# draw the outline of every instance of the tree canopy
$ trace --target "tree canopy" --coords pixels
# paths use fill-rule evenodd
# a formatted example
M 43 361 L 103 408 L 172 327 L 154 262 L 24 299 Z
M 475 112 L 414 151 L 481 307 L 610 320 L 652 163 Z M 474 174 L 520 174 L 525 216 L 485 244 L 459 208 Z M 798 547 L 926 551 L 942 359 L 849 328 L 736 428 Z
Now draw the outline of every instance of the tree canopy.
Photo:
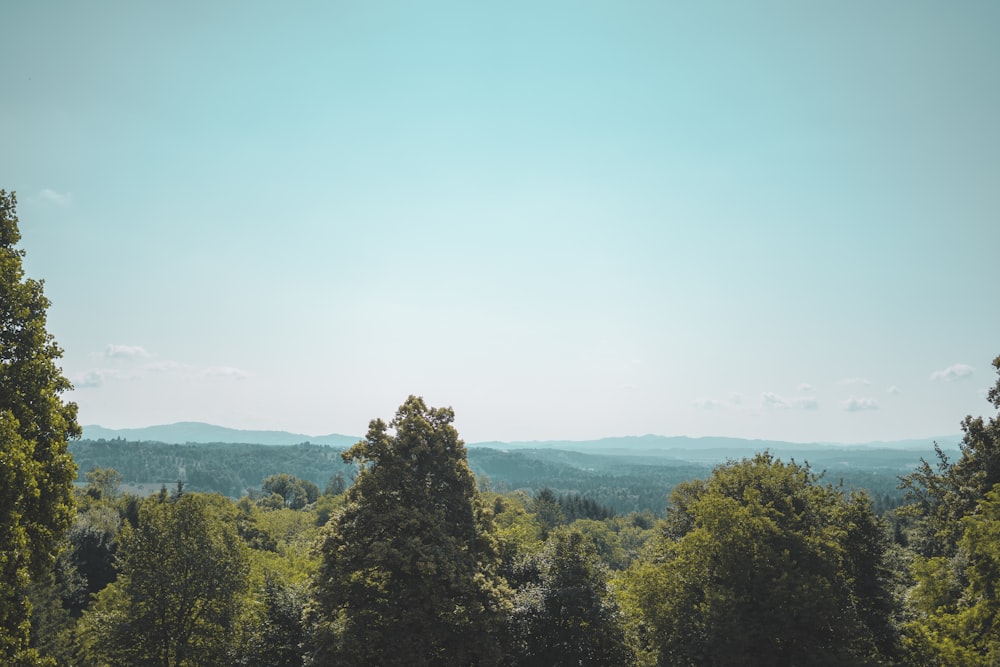
M 235 529 L 235 506 L 220 496 L 187 493 L 171 498 L 163 494 L 147 497 L 140 507 L 137 527 L 124 526 L 120 535 L 119 578 L 102 590 L 82 620 L 81 637 L 86 653 L 103 664 L 127 666 L 141 664 L 173 667 L 230 663 L 231 638 L 239 612 L 240 599 L 247 586 L 248 565 L 245 545 Z
M 888 602 L 888 595 L 878 579 L 882 553 L 881 531 L 870 511 L 867 498 L 824 485 L 806 467 L 776 460 L 766 453 L 717 467 L 708 480 L 692 482 L 675 489 L 664 528 L 649 557 L 630 570 L 627 580 L 628 597 L 657 664 L 685 665 L 860 664 L 875 662 L 883 652 L 892 650 L 891 640 L 876 623 L 874 611 Z
M 450 408 L 428 408 L 421 398 L 410 396 L 389 424 L 377 419 L 371 422 L 366 438 L 344 453 L 344 460 L 356 463 L 360 469 L 354 483 L 346 493 L 347 503 L 329 521 L 322 544 L 322 562 L 316 583 L 314 663 L 319 664 L 443 665 L 493 664 L 500 658 L 495 632 L 502 600 L 494 573 L 495 547 L 467 460 L 464 446 L 452 424 L 455 415 Z
M 0 663 L 13 664 L 36 662 L 38 656 L 29 648 L 30 608 L 25 591 L 31 577 L 40 577 L 54 562 L 58 543 L 73 519 L 72 485 L 77 469 L 67 450 L 67 439 L 80 436 L 76 405 L 60 398 L 72 386 L 55 363 L 63 353 L 46 327 L 46 312 L 51 302 L 43 295 L 43 282 L 25 277 L 22 265 L 24 251 L 15 247 L 20 240 L 15 194 L 0 190 Z

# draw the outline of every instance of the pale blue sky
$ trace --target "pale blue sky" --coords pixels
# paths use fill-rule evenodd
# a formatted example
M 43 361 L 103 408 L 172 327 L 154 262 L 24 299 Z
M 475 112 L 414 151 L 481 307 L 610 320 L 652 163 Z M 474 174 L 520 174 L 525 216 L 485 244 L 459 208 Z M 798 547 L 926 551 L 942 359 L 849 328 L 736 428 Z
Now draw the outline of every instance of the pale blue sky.
M 996 251 L 1000 242 L 1000 4 L 994 2 L 680 3 L 608 2 L 6 3 L 0 13 L 0 188 L 17 191 L 28 273 L 46 280 L 51 330 L 62 345 L 83 423 L 117 427 L 195 420 L 242 428 L 361 434 L 372 417 L 389 417 L 410 392 L 454 409 L 465 440 L 582 438 L 649 433 L 854 442 L 956 433 L 962 416 L 988 412 L 983 390 L 996 379 L 989 362 L 1000 352 Z

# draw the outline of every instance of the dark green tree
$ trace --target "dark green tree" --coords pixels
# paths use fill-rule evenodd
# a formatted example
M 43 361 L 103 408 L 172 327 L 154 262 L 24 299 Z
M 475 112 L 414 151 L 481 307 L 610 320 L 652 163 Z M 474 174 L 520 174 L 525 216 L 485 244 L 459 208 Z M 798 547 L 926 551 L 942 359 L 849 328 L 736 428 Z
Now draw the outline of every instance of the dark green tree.
M 248 624 L 249 636 L 238 653 L 237 664 L 249 667 L 267 666 L 272 667 L 300 667 L 304 662 L 306 636 L 304 622 L 305 606 L 309 595 L 308 586 L 303 583 L 289 583 L 272 574 L 265 576 L 264 584 L 257 597 L 260 608 L 259 615 Z
M 536 492 L 531 504 L 531 510 L 537 517 L 543 529 L 543 536 L 547 537 L 550 531 L 556 527 L 565 523 L 566 519 L 561 505 L 557 496 L 553 490 L 547 487 L 543 487 Z
M 38 660 L 37 653 L 29 648 L 30 604 L 27 599 L 27 587 L 31 578 L 42 578 L 52 567 L 60 540 L 73 518 L 72 484 L 77 470 L 67 450 L 68 438 L 80 437 L 76 405 L 59 397 L 72 387 L 55 362 L 63 353 L 46 329 L 46 312 L 51 302 L 43 294 L 43 282 L 26 278 L 22 266 L 24 251 L 15 248 L 20 239 L 15 194 L 0 190 L 0 664 L 32 664 Z
M 625 606 L 639 619 L 636 632 L 659 665 L 809 665 L 874 664 L 893 658 L 897 641 L 884 621 L 892 606 L 884 563 L 885 537 L 865 494 L 849 494 L 820 481 L 807 467 L 779 462 L 766 453 L 754 458 L 718 466 L 708 481 L 689 483 L 676 488 L 662 534 L 654 543 L 651 555 L 631 569 L 626 580 Z
M 231 501 L 216 495 L 185 493 L 171 499 L 162 494 L 145 499 L 140 509 L 138 527 L 124 526 L 119 536 L 119 579 L 102 590 L 80 621 L 79 634 L 83 654 L 94 662 L 113 666 L 150 665 L 169 667 L 231 663 L 231 642 L 249 572 L 247 549 L 236 529 L 235 507 Z
M 562 530 L 552 534 L 542 552 L 530 558 L 527 569 L 537 571 L 537 579 L 526 584 L 517 591 L 511 621 L 512 646 L 507 661 L 511 665 L 530 667 L 628 665 L 634 663 L 634 656 L 627 645 L 617 604 L 607 590 L 605 569 L 599 561 L 594 547 L 579 532 Z
M 455 416 L 450 408 L 429 409 L 421 398 L 410 396 L 390 424 L 373 419 L 365 439 L 343 453 L 344 461 L 357 463 L 361 469 L 346 495 L 347 504 L 333 515 L 324 530 L 321 567 L 315 582 L 316 606 L 312 614 L 314 633 L 312 661 L 316 664 L 383 665 L 460 665 L 493 664 L 500 659 L 496 631 L 504 602 L 503 585 L 495 575 L 495 547 L 487 514 L 480 502 L 463 444 L 452 424 Z

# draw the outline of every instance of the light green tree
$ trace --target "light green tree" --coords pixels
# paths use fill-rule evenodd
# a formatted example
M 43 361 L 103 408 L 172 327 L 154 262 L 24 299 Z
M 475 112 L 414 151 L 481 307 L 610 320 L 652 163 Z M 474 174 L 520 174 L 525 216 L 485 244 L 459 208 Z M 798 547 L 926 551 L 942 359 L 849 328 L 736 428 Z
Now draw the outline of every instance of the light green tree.
M 55 362 L 63 353 L 46 329 L 46 312 L 51 302 L 43 294 L 43 282 L 26 278 L 22 266 L 24 251 L 15 247 L 20 240 L 15 194 L 0 190 L 0 664 L 34 664 L 40 657 L 30 647 L 30 606 L 26 593 L 31 578 L 42 578 L 54 562 L 59 541 L 73 519 L 72 485 L 77 469 L 67 450 L 67 439 L 80 436 L 76 405 L 59 397 L 72 387 Z
M 124 526 L 119 536 L 119 578 L 102 590 L 80 621 L 79 635 L 83 654 L 96 663 L 115 666 L 144 665 L 172 667 L 231 663 L 231 639 L 240 611 L 240 602 L 247 588 L 248 567 L 247 547 L 236 531 L 236 514 L 234 504 L 221 496 L 187 493 L 169 499 L 165 493 L 147 498 L 140 507 L 138 526 Z
M 346 495 L 347 503 L 328 521 L 322 543 L 322 562 L 315 583 L 316 605 L 313 612 L 313 664 L 392 665 L 457 665 L 494 664 L 499 658 L 497 630 L 503 599 L 503 585 L 495 575 L 495 547 L 486 512 L 480 502 L 463 444 L 452 424 L 455 415 L 450 408 L 429 409 L 421 398 L 410 396 L 390 424 L 373 419 L 365 439 L 343 454 L 345 461 L 358 463 L 360 471 Z

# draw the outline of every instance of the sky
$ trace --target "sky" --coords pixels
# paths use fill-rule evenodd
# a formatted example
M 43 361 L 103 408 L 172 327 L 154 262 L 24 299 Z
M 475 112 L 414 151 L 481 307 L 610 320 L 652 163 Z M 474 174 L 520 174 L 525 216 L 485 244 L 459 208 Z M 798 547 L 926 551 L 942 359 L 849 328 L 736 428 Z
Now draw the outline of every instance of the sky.
M 64 350 L 62 369 L 74 383 L 81 423 L 120 428 L 196 420 L 236 428 L 362 435 L 373 418 L 389 419 L 410 393 L 452 408 L 465 441 L 579 439 L 648 434 L 853 442 L 958 434 L 964 415 L 992 415 L 984 393 L 998 378 L 990 363 L 1000 352 L 997 255 L 1000 239 L 1000 2 L 959 2 L 392 2 L 372 2 L 6 2 L 0 12 L 0 188 L 16 191 L 27 274 L 45 281 L 50 330 Z

